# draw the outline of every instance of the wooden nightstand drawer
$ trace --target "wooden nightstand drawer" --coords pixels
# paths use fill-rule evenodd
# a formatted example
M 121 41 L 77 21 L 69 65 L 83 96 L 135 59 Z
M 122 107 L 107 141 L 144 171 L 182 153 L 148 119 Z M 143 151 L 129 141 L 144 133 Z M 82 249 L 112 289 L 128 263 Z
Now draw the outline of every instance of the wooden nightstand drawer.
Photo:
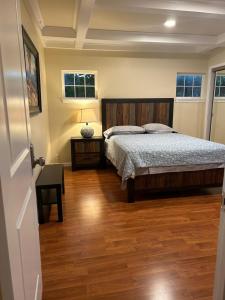
M 100 151 L 100 143 L 95 141 L 91 141 L 85 142 L 87 141 L 82 142 L 84 141 L 80 141 L 75 143 L 75 152 L 78 153 L 96 153 L 94 152 L 99 153 Z
M 77 152 L 75 159 L 77 165 L 84 165 L 82 166 L 89 165 L 94 165 L 99 163 L 100 161 L 100 157 L 99 153 L 95 153 L 79 154 Z
M 78 169 L 87 168 L 100 168 L 105 167 L 104 143 L 104 141 L 103 137 L 95 137 L 88 139 L 81 138 L 77 137 L 72 137 L 71 140 L 71 150 L 72 170 L 74 171 Z

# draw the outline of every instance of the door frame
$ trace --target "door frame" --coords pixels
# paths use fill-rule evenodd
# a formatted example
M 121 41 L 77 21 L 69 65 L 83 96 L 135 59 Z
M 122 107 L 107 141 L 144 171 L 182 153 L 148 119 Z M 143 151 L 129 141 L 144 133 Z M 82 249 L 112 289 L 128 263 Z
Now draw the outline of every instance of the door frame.
M 213 300 L 221 300 L 225 299 L 225 255 L 224 257 L 225 249 L 225 171 L 224 176 L 222 192 L 222 197 L 220 212 L 220 220 L 218 236 L 217 249 L 217 254 L 215 274 L 214 285 Z M 225 69 L 225 62 L 219 64 L 215 65 L 209 67 L 208 74 L 207 96 L 206 99 L 205 120 L 204 133 L 204 138 L 210 141 L 213 112 L 214 95 L 216 72 L 220 71 Z
M 220 212 L 220 219 L 218 236 L 217 249 L 217 253 L 216 264 L 214 280 L 213 299 L 214 300 L 224 300 L 225 298 L 225 254 L 224 256 L 225 248 L 225 171 L 224 174 L 224 178 L 223 185 L 222 198 Z
M 209 67 L 208 74 L 207 94 L 206 99 L 205 115 L 204 128 L 204 138 L 208 140 L 210 140 L 211 132 L 212 121 L 213 113 L 214 95 L 214 91 L 215 83 L 216 72 L 223 70 L 225 70 L 225 62 L 215 65 Z

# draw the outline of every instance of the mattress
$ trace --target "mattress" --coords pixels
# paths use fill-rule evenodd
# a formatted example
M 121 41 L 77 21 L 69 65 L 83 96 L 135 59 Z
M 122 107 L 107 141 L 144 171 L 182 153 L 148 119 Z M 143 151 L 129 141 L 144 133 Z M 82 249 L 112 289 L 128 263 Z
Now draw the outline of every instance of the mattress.
M 122 179 L 123 184 L 128 179 L 140 175 L 161 173 L 200 170 L 216 168 L 224 168 L 225 164 L 225 145 L 216 143 L 201 139 L 177 133 L 158 133 L 156 134 L 145 134 L 123 135 L 116 135 L 105 140 L 106 144 L 106 157 L 113 163 Z

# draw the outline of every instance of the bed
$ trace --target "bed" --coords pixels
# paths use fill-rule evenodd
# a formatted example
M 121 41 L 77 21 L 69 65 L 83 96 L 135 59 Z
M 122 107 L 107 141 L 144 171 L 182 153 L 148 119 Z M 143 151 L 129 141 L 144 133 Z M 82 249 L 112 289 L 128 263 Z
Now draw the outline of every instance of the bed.
M 156 191 L 174 190 L 186 188 L 222 186 L 223 180 L 225 160 L 225 145 L 218 144 L 177 133 L 157 134 L 116 135 L 105 140 L 106 157 L 116 168 L 118 173 L 122 180 L 122 187 L 127 189 L 128 195 L 128 202 L 134 202 L 136 192 L 145 190 Z M 141 126 L 147 123 L 160 123 L 172 127 L 173 123 L 173 110 L 174 100 L 171 98 L 165 99 L 102 99 L 102 116 L 103 132 L 107 129 L 114 126 L 132 125 Z

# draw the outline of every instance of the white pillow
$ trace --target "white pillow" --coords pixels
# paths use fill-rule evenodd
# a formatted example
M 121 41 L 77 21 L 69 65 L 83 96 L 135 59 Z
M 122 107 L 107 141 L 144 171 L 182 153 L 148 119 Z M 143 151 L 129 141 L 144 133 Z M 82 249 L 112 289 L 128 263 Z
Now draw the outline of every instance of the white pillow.
M 150 124 L 146 124 L 142 126 L 148 134 L 149 133 L 168 133 L 175 132 L 174 129 L 166 125 L 159 123 L 148 123 Z
M 103 132 L 103 136 L 104 134 L 105 138 L 109 138 L 113 135 L 124 135 L 131 134 L 141 134 L 145 133 L 145 129 L 141 127 L 137 126 L 133 126 L 131 125 L 129 126 L 115 126 L 110 128 Z

